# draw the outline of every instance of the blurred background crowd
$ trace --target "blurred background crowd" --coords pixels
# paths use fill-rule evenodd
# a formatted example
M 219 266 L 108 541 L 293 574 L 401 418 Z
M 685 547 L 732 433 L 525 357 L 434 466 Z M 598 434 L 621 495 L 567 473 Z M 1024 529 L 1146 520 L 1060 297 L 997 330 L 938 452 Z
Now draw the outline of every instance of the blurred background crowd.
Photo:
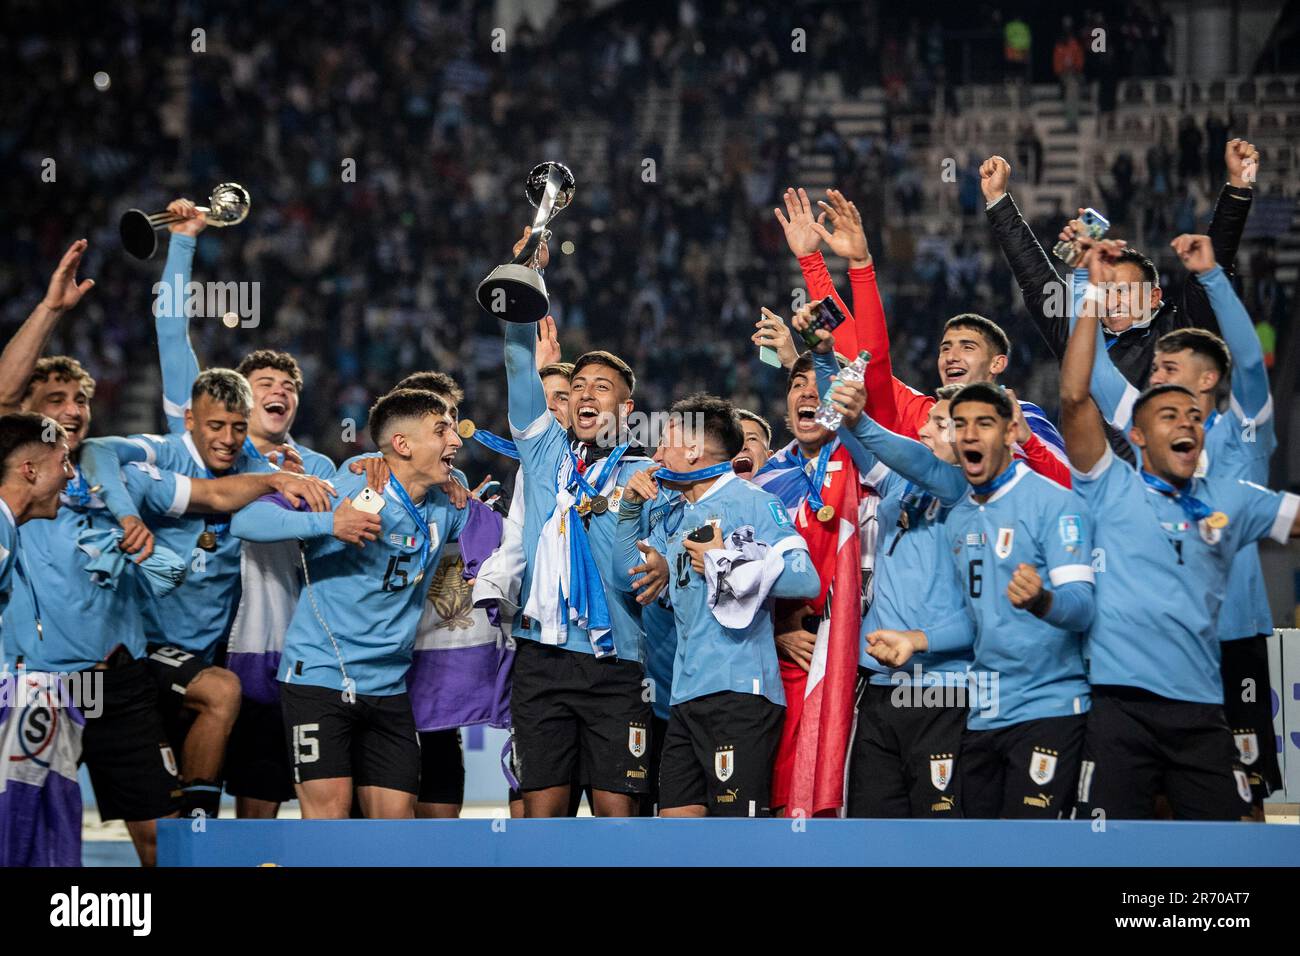
M 1168 3 L 1095 3 L 1065 19 L 1047 3 L 961 3 L 930 19 L 883 2 L 563 4 L 538 25 L 503 21 L 512 5 L 440 0 L 345 5 L 319 0 L 169 3 L 156 0 L 89 7 L 64 22 L 36 0 L 15 0 L 0 38 L 1 155 L 11 173 L 0 180 L 0 336 L 7 338 L 32 308 L 67 242 L 84 235 L 92 241 L 85 271 L 98 285 L 50 346 L 82 358 L 99 382 L 96 434 L 156 429 L 160 422 L 151 293 L 164 257 L 140 264 L 119 250 L 116 220 L 127 207 L 159 209 L 178 194 L 202 202 L 211 186 L 232 179 L 250 189 L 253 213 L 239 228 L 201 235 L 194 279 L 261 283 L 258 327 L 227 329 L 216 315 L 193 319 L 193 339 L 203 365 L 232 365 L 254 347 L 283 347 L 300 358 L 307 381 L 295 436 L 339 460 L 364 446 L 364 414 L 372 400 L 413 369 L 446 369 L 466 386 L 463 414 L 498 432 L 505 431 L 500 328 L 475 303 L 473 291 L 531 219 L 522 184 L 531 165 L 553 158 L 571 166 L 578 198 L 557 218 L 547 279 L 566 359 L 592 346 L 620 352 L 639 373 L 638 406 L 655 410 L 696 388 L 719 392 L 768 416 L 783 435 L 784 377 L 760 363 L 749 338 L 761 304 L 788 316 L 798 275 L 772 212 L 785 185 L 841 188 L 863 211 L 891 325 L 898 376 L 919 388 L 934 387 L 936 332 L 952 313 L 978 310 L 1005 325 L 1015 344 L 1008 384 L 1052 410 L 1055 374 L 985 223 L 976 167 L 992 151 L 1013 163 L 1012 191 L 1047 247 L 1076 206 L 1095 205 L 1110 216 L 1113 233 L 1152 253 L 1178 233 L 1203 230 L 1223 179 L 1223 145 L 1230 136 L 1255 137 L 1264 111 L 1276 135 L 1264 152 L 1259 199 L 1239 262 L 1243 292 L 1270 351 L 1291 310 L 1295 278 L 1283 256 L 1293 228 L 1300 101 L 1292 75 L 1267 111 L 1268 76 L 1300 72 L 1295 50 L 1278 38 L 1235 72 L 1250 79 L 1256 100 L 1244 105 L 1232 80 L 1221 92 L 1168 82 L 1178 51 Z M 476 447 L 466 451 L 473 477 L 499 464 Z M 359 446 L 345 443 L 344 422 L 356 422 Z

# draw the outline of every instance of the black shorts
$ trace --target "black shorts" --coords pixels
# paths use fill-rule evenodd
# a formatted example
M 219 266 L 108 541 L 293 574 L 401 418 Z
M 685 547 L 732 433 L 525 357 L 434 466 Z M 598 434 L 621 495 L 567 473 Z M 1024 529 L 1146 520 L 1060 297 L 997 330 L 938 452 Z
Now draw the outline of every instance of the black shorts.
M 283 712 L 279 702 L 267 703 L 242 697 L 239 713 L 228 741 L 223 773 L 227 792 L 235 796 L 282 803 L 295 799 L 293 776 L 285 740 Z
M 1149 819 L 1154 817 L 1154 799 L 1159 792 L 1165 794 L 1176 820 L 1237 820 L 1250 815 L 1250 790 L 1219 705 L 1170 700 L 1137 688 L 1094 685 L 1078 789 L 1076 818 L 1089 819 L 1099 810 L 1113 819 Z
M 913 687 L 866 683 L 860 690 L 856 725 L 849 760 L 847 816 L 861 818 L 960 817 L 960 763 L 958 756 L 969 709 L 965 706 L 913 706 Z
M 102 820 L 147 821 L 167 816 L 180 808 L 181 790 L 175 755 L 166 736 L 158 709 L 157 689 L 145 661 L 141 659 L 99 672 L 103 674 L 102 704 L 98 717 L 87 717 L 83 731 L 81 761 L 87 766 Z
M 596 790 L 639 795 L 648 792 L 651 709 L 643 687 L 644 671 L 640 663 L 584 654 L 528 640 L 519 640 L 513 666 L 511 704 L 514 740 L 514 763 L 522 792 L 572 784 L 580 764 L 582 781 Z
M 198 654 L 170 645 L 148 644 L 146 659 L 157 688 L 158 706 L 169 734 L 175 745 L 179 747 L 183 740 L 189 719 L 185 712 L 185 697 L 188 686 L 203 670 L 212 665 Z
M 1028 720 L 1002 728 L 964 732 L 961 744 L 962 773 L 961 788 L 963 816 L 967 818 L 1058 818 L 1069 815 L 1074 801 L 1085 732 L 1086 714 Z
M 290 753 L 295 784 L 313 780 L 344 777 L 352 779 L 355 786 L 375 786 L 416 794 L 419 789 L 420 751 L 409 695 L 377 696 L 357 694 L 354 702 L 345 701 L 341 690 L 310 685 L 281 683 L 281 697 L 286 745 Z
M 643 817 L 653 817 L 657 815 L 659 804 L 661 767 L 663 750 L 667 735 L 668 721 L 652 714 L 651 723 L 649 758 L 650 790 L 641 796 L 637 815 Z
M 660 771 L 660 809 L 703 805 L 711 816 L 770 817 L 770 799 L 773 766 L 786 708 L 758 695 L 726 691 L 696 698 L 671 707 Z
M 1224 688 L 1224 714 L 1237 746 L 1238 758 L 1248 777 L 1253 793 L 1253 802 L 1261 805 L 1265 798 L 1282 786 L 1272 715 L 1272 693 L 1268 664 L 1267 635 L 1221 642 L 1221 672 Z
M 421 765 L 418 799 L 420 803 L 462 804 L 464 796 L 465 772 L 461 737 L 459 728 L 419 733 Z

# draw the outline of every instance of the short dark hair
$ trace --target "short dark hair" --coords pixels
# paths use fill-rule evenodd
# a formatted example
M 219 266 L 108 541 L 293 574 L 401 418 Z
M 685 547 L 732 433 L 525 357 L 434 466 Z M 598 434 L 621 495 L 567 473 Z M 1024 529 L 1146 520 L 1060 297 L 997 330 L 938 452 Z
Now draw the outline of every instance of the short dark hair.
M 429 416 L 442 416 L 448 414 L 449 406 L 441 396 L 429 390 L 409 388 L 399 388 L 391 391 L 378 399 L 369 409 L 367 425 L 372 442 L 378 447 L 382 446 L 381 438 L 386 428 L 391 422 L 403 419 L 419 419 Z
M 1132 407 L 1131 422 L 1136 423 L 1139 412 L 1146 404 L 1162 395 L 1172 393 L 1181 393 L 1196 402 L 1197 397 L 1192 391 L 1184 386 L 1173 383 L 1166 383 L 1149 387 L 1138 396 Z
M 304 382 L 302 372 L 298 362 L 291 353 L 270 349 L 258 349 L 246 355 L 237 366 L 236 371 L 247 379 L 254 372 L 261 369 L 268 368 L 282 372 L 291 377 L 297 390 L 301 392 Z
M 575 377 L 584 368 L 590 365 L 603 365 L 615 369 L 628 387 L 630 395 L 635 389 L 635 375 L 630 366 L 622 359 L 610 352 L 603 350 L 593 350 L 582 355 L 574 363 L 570 378 Z
M 979 382 L 962 386 L 958 392 L 951 399 L 950 413 L 955 416 L 957 407 L 961 404 L 971 402 L 978 402 L 992 405 L 1002 419 L 1011 420 L 1014 416 L 1011 401 L 1002 387 L 993 383 Z
M 574 372 L 574 363 L 564 362 L 555 362 L 543 366 L 538 372 L 539 378 L 544 379 L 551 376 L 560 375 L 567 379 L 571 379 Z
M 789 370 L 787 378 L 787 393 L 793 385 L 794 377 L 813 371 L 814 353 L 811 349 L 800 354 Z M 842 368 L 848 364 L 847 359 L 835 352 L 836 363 Z
M 950 318 L 945 324 L 943 330 L 944 335 L 953 328 L 963 328 L 972 329 L 979 332 L 996 355 L 1010 355 L 1011 343 L 1007 334 L 998 324 L 983 316 L 975 313 L 963 313 Z
M 458 407 L 465 396 L 463 390 L 452 376 L 446 373 L 437 371 L 422 371 L 408 375 L 398 382 L 394 389 L 412 389 L 432 392 L 450 400 L 450 404 Z
M 670 409 L 670 415 L 684 419 L 688 417 L 702 426 L 705 439 L 716 442 L 723 450 L 727 459 L 734 458 L 743 449 L 744 435 L 735 407 L 729 400 L 705 393 L 696 393 L 674 403 Z
M 742 432 L 744 421 L 756 422 L 764 433 L 766 445 L 770 448 L 773 435 L 773 429 L 769 422 L 763 417 L 757 413 L 747 409 L 737 408 L 736 413 L 742 424 Z
M 28 380 L 24 397 L 31 396 L 36 383 L 60 378 L 78 383 L 86 393 L 88 398 L 93 398 L 96 385 L 95 381 L 77 359 L 65 355 L 55 355 L 38 359 Z
M 1166 333 L 1156 341 L 1155 352 L 1177 352 L 1188 350 L 1211 360 L 1220 374 L 1220 392 L 1230 383 L 1232 364 L 1231 352 L 1224 340 L 1210 331 L 1200 328 L 1185 328 Z
M 191 407 L 200 397 L 205 395 L 223 404 L 228 410 L 247 415 L 251 413 L 253 401 L 250 385 L 244 376 L 232 369 L 226 368 L 211 368 L 201 372 L 194 380 L 191 391 Z
M 1159 273 L 1152 260 L 1135 249 L 1125 248 L 1114 258 L 1114 265 L 1132 264 L 1138 267 L 1142 274 L 1144 281 L 1154 286 L 1159 286 Z
M 64 428 L 45 416 L 32 412 L 16 412 L 0 415 L 0 483 L 7 478 L 11 459 L 18 452 L 32 445 L 47 445 L 46 436 L 52 428 L 59 437 L 66 439 L 67 434 Z

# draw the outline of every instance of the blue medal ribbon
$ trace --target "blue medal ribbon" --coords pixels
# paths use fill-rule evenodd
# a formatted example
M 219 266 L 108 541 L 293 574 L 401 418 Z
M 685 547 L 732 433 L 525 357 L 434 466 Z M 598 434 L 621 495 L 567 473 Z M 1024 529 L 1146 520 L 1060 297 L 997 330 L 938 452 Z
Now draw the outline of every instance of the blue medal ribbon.
M 1203 429 L 1206 434 L 1214 427 L 1219 417 L 1219 413 L 1217 409 L 1211 411 L 1210 415 L 1205 420 L 1203 424 Z
M 655 480 L 664 480 L 675 483 L 690 483 L 715 477 L 733 471 L 731 460 L 702 468 L 686 472 L 677 472 L 662 468 L 656 471 L 653 476 Z
M 1140 476 L 1147 486 L 1160 493 L 1175 500 L 1191 522 L 1196 523 L 1214 513 L 1212 508 L 1189 493 L 1187 489 L 1180 489 L 1168 482 L 1141 469 Z
M 431 548 L 431 533 L 425 517 L 415 505 L 406 490 L 394 474 L 390 474 L 389 485 L 407 513 L 413 520 L 423 536 L 423 541 L 421 551 L 421 565 L 422 571 L 426 569 Z
M 25 550 L 21 545 L 21 530 L 15 526 L 16 539 L 15 537 L 16 569 L 26 584 L 29 595 L 32 602 L 38 639 L 43 641 L 43 629 L 41 612 L 36 590 L 31 576 L 27 569 L 24 554 Z M 78 468 L 78 477 L 80 477 L 80 472 Z
M 1007 469 L 998 476 L 990 481 L 982 484 L 971 484 L 972 492 L 976 495 L 991 495 L 1004 486 L 1013 478 L 1020 463 L 1020 459 L 1012 459 L 1011 463 Z
M 515 460 L 520 460 L 520 455 L 514 442 L 481 429 L 476 429 L 471 437 L 489 450 Z
M 74 478 L 68 481 L 65 487 L 64 493 L 70 505 L 84 509 L 90 507 L 91 501 L 91 495 L 89 487 L 79 466 L 74 466 Z
M 810 483 L 810 489 L 808 497 L 810 509 L 815 512 L 821 509 L 824 503 L 821 494 L 827 469 L 832 451 L 832 442 L 827 442 L 819 451 L 813 476 L 809 479 L 807 473 L 806 466 L 811 460 L 804 456 L 800 448 L 796 445 L 793 450 L 793 456 L 800 466 L 801 472 Z
M 616 447 L 604 461 L 594 483 L 589 483 L 579 469 L 578 460 L 572 448 L 568 449 L 573 475 L 572 483 L 576 482 L 581 492 L 591 498 L 599 497 L 600 493 L 598 489 L 604 486 L 608 479 L 614 472 L 622 458 L 629 448 L 630 444 L 623 444 Z

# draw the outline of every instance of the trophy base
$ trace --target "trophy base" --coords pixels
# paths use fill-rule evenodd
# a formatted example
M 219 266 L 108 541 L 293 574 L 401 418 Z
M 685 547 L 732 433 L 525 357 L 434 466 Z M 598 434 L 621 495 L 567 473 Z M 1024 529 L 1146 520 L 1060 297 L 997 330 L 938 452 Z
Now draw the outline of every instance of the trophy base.
M 131 209 L 121 216 L 119 231 L 122 244 L 127 252 L 138 259 L 145 260 L 152 258 L 157 248 L 157 235 L 147 215 L 138 209 Z
M 543 278 L 537 270 L 521 265 L 511 263 L 498 266 L 479 285 L 476 294 L 477 300 L 484 310 L 507 322 L 525 324 L 539 321 L 547 315 L 549 310 L 549 300 Z

